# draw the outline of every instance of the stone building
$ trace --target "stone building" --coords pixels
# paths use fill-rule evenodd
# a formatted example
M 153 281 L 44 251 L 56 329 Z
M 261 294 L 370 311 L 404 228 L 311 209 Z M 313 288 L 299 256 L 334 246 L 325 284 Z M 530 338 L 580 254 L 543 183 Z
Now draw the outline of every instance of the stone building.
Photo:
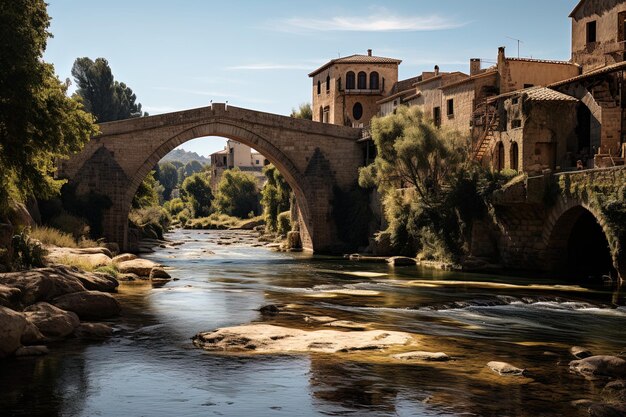
M 378 114 L 378 106 L 376 102 L 389 94 L 398 81 L 398 67 L 402 60 L 390 58 L 373 56 L 370 49 L 366 55 L 353 55 L 332 60 L 309 74 L 312 79 L 312 101 L 313 121 L 356 127 L 363 127 L 368 125 L 371 118 Z
M 583 68 L 583 73 L 602 67 L 624 61 L 626 38 L 626 3 L 622 0 L 581 0 L 571 13 L 572 25 L 572 61 L 580 64 Z
M 212 172 L 210 184 L 213 192 L 216 192 L 219 182 L 224 171 L 236 168 L 251 174 L 256 178 L 260 189 L 265 182 L 265 177 L 261 170 L 269 161 L 265 157 L 248 146 L 239 142 L 229 139 L 224 149 L 210 155 Z

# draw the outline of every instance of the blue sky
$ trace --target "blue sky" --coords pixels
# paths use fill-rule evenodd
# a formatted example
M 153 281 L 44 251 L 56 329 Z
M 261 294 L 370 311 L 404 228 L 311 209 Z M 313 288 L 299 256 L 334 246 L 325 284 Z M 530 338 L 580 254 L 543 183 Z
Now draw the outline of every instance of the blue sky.
M 499 46 L 506 46 L 508 55 L 517 56 L 517 39 L 522 40 L 520 54 L 525 57 L 567 60 L 570 56 L 570 22 L 567 14 L 576 6 L 577 0 L 479 0 L 335 1 L 317 0 L 313 2 L 256 0 L 204 1 L 122 0 L 49 0 L 48 11 L 52 18 L 51 31 L 55 37 L 49 41 L 45 59 L 53 63 L 60 78 L 71 78 L 71 66 L 76 57 L 107 58 L 117 80 L 125 82 L 133 89 L 145 110 L 152 114 L 205 106 L 211 100 L 285 115 L 300 103 L 311 101 L 311 82 L 307 74 L 330 59 L 373 50 L 375 55 L 402 59 L 400 78 L 408 78 L 439 65 L 442 71 L 468 71 L 468 60 L 474 57 L 494 61 Z M 224 146 L 222 138 L 187 142 L 183 147 L 206 155 Z

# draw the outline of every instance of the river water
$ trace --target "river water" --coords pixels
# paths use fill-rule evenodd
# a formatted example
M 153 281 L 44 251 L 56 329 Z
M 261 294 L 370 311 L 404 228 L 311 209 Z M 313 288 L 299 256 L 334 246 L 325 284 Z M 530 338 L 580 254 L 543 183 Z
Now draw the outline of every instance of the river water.
M 315 416 L 319 415 L 392 416 L 584 416 L 587 411 L 574 408 L 569 402 L 580 399 L 599 400 L 602 385 L 568 373 L 569 347 L 580 344 L 598 354 L 616 354 L 626 350 L 626 312 L 624 296 L 610 288 L 588 289 L 559 280 L 485 276 L 350 262 L 342 259 L 274 252 L 254 246 L 245 232 L 220 231 L 175 231 L 168 238 L 186 242 L 181 246 L 160 249 L 146 257 L 169 266 L 171 275 L 178 279 L 156 289 L 147 284 L 124 284 L 117 295 L 123 306 L 123 317 L 113 322 L 116 336 L 105 342 L 65 341 L 51 347 L 52 352 L 44 357 L 0 361 L 0 416 Z M 194 347 L 190 339 L 198 332 L 257 321 L 311 329 L 304 316 L 328 316 L 368 324 L 374 328 L 416 333 L 420 350 L 443 351 L 455 359 L 445 363 L 410 363 L 394 361 L 379 352 L 296 355 L 223 355 L 208 353 Z M 485 364 L 495 359 L 527 369 L 528 377 L 506 377 L 495 374 Z M 269 318 L 261 316 L 257 309 L 268 304 L 288 305 L 287 313 Z M 340 294 L 335 290 L 368 290 L 359 295 Z

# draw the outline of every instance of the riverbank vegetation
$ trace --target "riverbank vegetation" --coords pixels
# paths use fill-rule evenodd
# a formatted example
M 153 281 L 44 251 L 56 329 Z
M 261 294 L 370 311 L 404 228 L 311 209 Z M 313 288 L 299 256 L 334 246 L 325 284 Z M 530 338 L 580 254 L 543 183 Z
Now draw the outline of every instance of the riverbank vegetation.
M 393 114 L 372 120 L 372 137 L 377 150 L 377 156 L 372 164 L 360 170 L 359 183 L 362 187 L 372 190 L 376 188 L 383 202 L 383 213 L 387 227 L 376 235 L 379 244 L 389 244 L 395 253 L 424 259 L 455 263 L 468 254 L 472 223 L 488 214 L 490 194 L 509 179 L 509 175 L 488 172 L 468 158 L 469 139 L 457 132 L 439 128 L 418 109 L 402 106 Z

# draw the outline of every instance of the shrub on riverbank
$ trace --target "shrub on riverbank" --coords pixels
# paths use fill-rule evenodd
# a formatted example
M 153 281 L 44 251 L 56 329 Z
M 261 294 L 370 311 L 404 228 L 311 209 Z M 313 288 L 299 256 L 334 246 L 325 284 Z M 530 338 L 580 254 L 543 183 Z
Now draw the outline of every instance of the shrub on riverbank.
M 159 239 L 163 239 L 163 235 L 171 223 L 171 218 L 168 212 L 161 207 L 155 206 L 131 210 L 129 217 L 129 221 L 132 227 L 138 229 L 140 232 L 141 237 Z
M 97 242 L 83 237 L 78 240 L 75 239 L 71 234 L 63 232 L 55 228 L 46 226 L 39 226 L 32 229 L 30 237 L 39 241 L 45 245 L 52 245 L 60 247 L 77 248 L 81 248 L 94 247 L 99 246 Z
M 248 214 L 258 215 L 260 210 L 259 198 L 260 198 L 256 179 L 250 174 L 243 172 L 236 168 L 224 172 L 218 186 L 218 191 L 213 204 L 215 211 L 224 214 L 241 218 L 252 217 Z
M 274 165 L 270 164 L 263 167 L 263 172 L 267 180 L 261 192 L 261 203 L 266 224 L 266 228 L 268 232 L 277 232 L 280 226 L 279 221 L 279 215 L 290 208 L 290 198 L 292 194 L 291 189 L 282 175 Z

